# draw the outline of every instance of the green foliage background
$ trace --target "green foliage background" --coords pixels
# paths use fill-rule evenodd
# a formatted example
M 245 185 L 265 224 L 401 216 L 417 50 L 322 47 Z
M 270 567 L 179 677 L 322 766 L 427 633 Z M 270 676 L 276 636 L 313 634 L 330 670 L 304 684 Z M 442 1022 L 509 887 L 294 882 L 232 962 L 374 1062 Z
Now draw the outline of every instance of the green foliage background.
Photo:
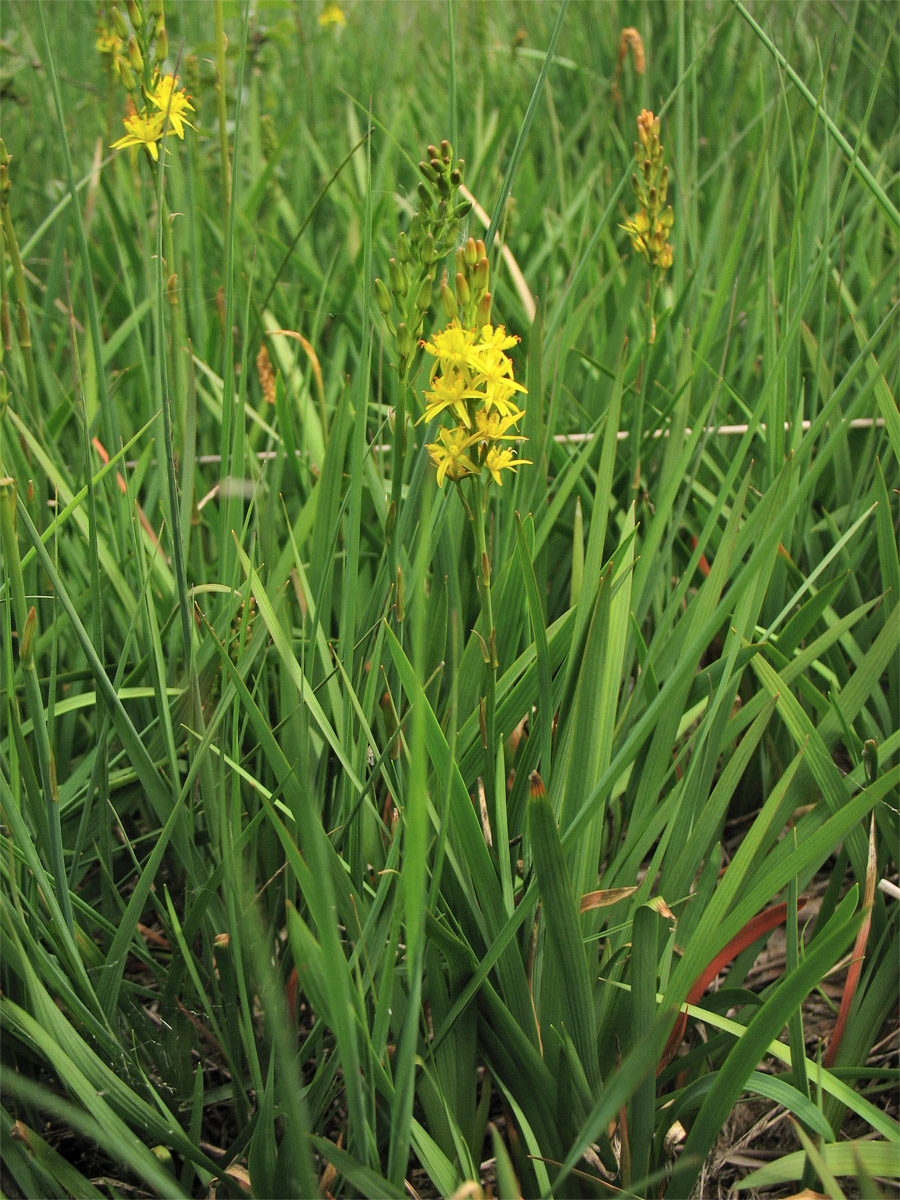
M 121 134 L 123 92 L 103 73 L 91 4 L 7 2 L 3 14 L 3 139 L 12 160 L 1 277 L 10 326 L 3 353 L 0 804 L 2 808 L 2 1147 L 5 1195 L 116 1195 L 123 1175 L 157 1195 L 363 1195 L 452 1194 L 491 1167 L 496 1195 L 566 1195 L 692 1193 L 727 1112 L 747 1093 L 783 1103 L 821 1148 L 780 1176 L 813 1182 L 835 1156 L 844 1118 L 870 1132 L 847 1174 L 882 1176 L 899 1128 L 870 1098 L 886 1083 L 866 1057 L 897 1002 L 897 904 L 872 886 L 897 872 L 898 672 L 898 57 L 894 10 L 884 4 L 354 3 L 343 28 L 320 26 L 315 4 L 167 4 L 170 60 L 195 100 L 197 131 L 167 142 L 163 177 L 135 156 L 106 149 Z M 483 745 L 479 702 L 485 694 L 472 535 L 453 489 L 436 489 L 420 426 L 412 427 L 390 551 L 390 427 L 398 379 L 373 290 L 415 208 L 418 158 L 445 136 L 466 161 L 466 184 L 491 219 L 494 316 L 523 339 L 513 355 L 527 394 L 527 467 L 492 492 L 489 529 L 499 659 L 495 745 Z M 629 214 L 636 116 L 643 106 L 660 113 L 675 212 L 674 257 L 649 320 L 647 271 L 619 227 Z M 744 986 L 761 941 L 746 945 L 705 1007 L 706 1040 L 655 1075 L 677 1009 L 702 971 L 763 909 L 786 904 L 786 973 L 757 993 Z M 853 945 L 869 905 L 865 959 L 833 1070 L 820 1070 L 803 1030 L 805 1000 Z M 228 172 L 222 165 L 218 117 L 216 14 L 224 21 Z M 628 57 L 613 97 L 622 28 L 639 29 L 648 67 L 641 78 Z M 824 870 L 831 879 L 809 924 L 797 899 Z M 265 399 L 255 361 L 265 343 L 277 376 L 274 405 Z M 664 1143 L 676 1118 L 688 1132 L 676 1163 Z M 600 889 L 616 905 L 580 910 L 581 897 Z M 524 276 L 534 315 L 499 244 Z

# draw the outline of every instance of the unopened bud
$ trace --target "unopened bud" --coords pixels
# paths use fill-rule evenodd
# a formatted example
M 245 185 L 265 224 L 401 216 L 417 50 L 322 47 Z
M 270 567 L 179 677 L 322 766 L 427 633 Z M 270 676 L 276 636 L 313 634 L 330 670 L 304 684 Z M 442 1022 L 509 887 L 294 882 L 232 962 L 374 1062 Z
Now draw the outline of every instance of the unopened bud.
M 462 174 L 458 168 L 454 168 L 450 174 L 450 182 L 453 187 L 456 188 L 460 187 L 462 183 Z
M 433 233 L 429 232 L 423 243 L 421 253 L 423 263 L 428 267 L 433 264 L 437 256 L 436 248 Z
M 457 310 L 457 302 L 453 292 L 445 281 L 441 286 L 441 297 L 442 303 L 448 322 L 452 322 L 456 320 L 458 315 Z
M 470 267 L 474 267 L 478 260 L 478 251 L 474 237 L 468 237 L 464 250 L 466 266 Z
M 398 237 L 397 248 L 397 258 L 400 263 L 405 264 L 410 261 L 410 246 L 409 239 L 405 232 L 401 232 Z
M 425 312 L 430 305 L 432 296 L 433 282 L 433 276 L 427 275 L 423 280 L 419 288 L 416 298 L 416 306 L 421 312 Z
M 153 15 L 157 17 L 160 17 L 164 15 L 164 0 L 150 0 L 150 8 Z
M 408 272 L 401 267 L 394 258 L 391 258 L 388 263 L 391 288 L 395 294 L 402 297 L 407 294 L 409 286 Z
M 405 322 L 400 322 L 397 327 L 397 350 L 401 358 L 407 359 L 411 356 L 413 349 L 413 339 Z
M 130 65 L 138 74 L 142 74 L 143 70 L 143 57 L 136 37 L 133 34 L 128 41 L 128 57 Z
M 143 15 L 142 10 L 136 0 L 126 0 L 126 4 L 131 22 L 134 29 L 139 29 L 143 23 Z
M 392 302 L 390 294 L 385 284 L 380 278 L 375 278 L 375 284 L 376 298 L 380 311 L 384 317 L 389 317 L 392 309 Z
M 136 86 L 134 76 L 129 63 L 126 58 L 120 56 L 116 58 L 116 63 L 121 80 L 127 91 L 134 91 Z
M 475 269 L 473 281 L 476 292 L 480 293 L 486 290 L 489 286 L 490 266 L 488 258 L 486 256 L 479 259 Z
M 423 181 L 419 181 L 417 187 L 417 192 L 421 208 L 424 212 L 430 212 L 434 205 L 433 193 Z
M 476 321 L 479 326 L 490 324 L 491 318 L 492 294 L 487 290 L 478 300 L 476 315 Z
M 114 6 L 112 10 L 112 17 L 116 32 L 120 38 L 124 41 L 129 37 L 130 32 L 126 21 L 122 13 L 118 7 Z
M 424 160 L 419 162 L 418 166 L 420 171 L 426 180 L 430 183 L 436 182 L 438 173 L 436 161 L 426 162 Z
M 162 64 L 166 59 L 168 52 L 168 41 L 165 27 L 163 26 L 158 30 L 155 51 L 155 60 L 157 64 Z
M 455 277 L 455 284 L 457 304 L 462 307 L 468 306 L 471 302 L 471 293 L 465 276 L 462 272 L 458 272 Z
M 440 146 L 440 152 L 445 162 L 449 162 L 452 157 L 452 146 L 448 139 L 442 139 Z

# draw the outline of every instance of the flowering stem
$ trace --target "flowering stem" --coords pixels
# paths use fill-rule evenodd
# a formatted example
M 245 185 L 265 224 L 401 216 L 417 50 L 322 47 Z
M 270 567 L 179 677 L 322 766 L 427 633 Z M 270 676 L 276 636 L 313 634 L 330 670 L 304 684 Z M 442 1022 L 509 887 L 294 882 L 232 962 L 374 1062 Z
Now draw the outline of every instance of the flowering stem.
M 641 365 L 637 402 L 632 427 L 632 488 L 636 491 L 640 490 L 641 451 L 643 412 L 647 390 L 650 357 L 656 333 L 655 316 L 655 306 L 659 283 L 657 274 L 655 271 L 648 285 L 644 353 Z
M 490 560 L 487 552 L 484 523 L 485 519 L 485 492 L 480 476 L 472 476 L 472 526 L 475 540 L 476 558 L 475 570 L 481 604 L 483 629 L 481 642 L 485 668 L 485 689 L 482 731 L 485 763 L 483 775 L 483 782 L 488 812 L 492 830 L 496 828 L 495 816 L 498 799 L 495 793 L 495 770 L 493 756 L 495 745 L 494 735 L 496 678 L 498 666 L 495 629 L 492 609 Z
M 397 402 L 395 412 L 391 467 L 391 502 L 388 517 L 388 537 L 391 572 L 391 577 L 395 578 L 398 559 L 396 534 L 402 493 L 403 466 L 406 449 L 406 416 L 409 368 L 407 358 L 401 358 L 398 367 L 398 383 Z

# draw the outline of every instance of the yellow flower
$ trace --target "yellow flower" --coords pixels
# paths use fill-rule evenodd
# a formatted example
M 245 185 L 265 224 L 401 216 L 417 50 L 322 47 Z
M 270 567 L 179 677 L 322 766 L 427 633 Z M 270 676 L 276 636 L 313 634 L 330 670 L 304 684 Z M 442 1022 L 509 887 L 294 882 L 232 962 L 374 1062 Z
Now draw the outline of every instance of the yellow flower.
M 437 482 L 442 488 L 445 476 L 455 481 L 469 475 L 479 473 L 479 466 L 465 453 L 478 439 L 478 435 L 469 435 L 464 426 L 450 430 L 443 428 L 438 431 L 439 442 L 426 445 L 433 462 L 437 468 Z
M 180 139 L 184 139 L 184 126 L 195 128 L 186 117 L 186 113 L 195 111 L 188 95 L 178 85 L 178 78 L 170 73 L 161 77 L 156 75 L 153 90 L 148 93 L 148 99 L 161 115 L 167 117 L 172 129 Z
M 318 18 L 319 25 L 324 28 L 329 26 L 342 27 L 346 25 L 346 18 L 339 4 L 331 2 L 325 4 Z
M 531 466 L 532 460 L 527 460 L 515 458 L 515 451 L 511 448 L 500 448 L 496 446 L 491 446 L 487 453 L 484 464 L 490 472 L 492 477 L 498 486 L 502 486 L 501 471 L 506 469 L 514 471 L 516 466 L 526 464 Z
M 131 146 L 144 146 L 149 152 L 154 161 L 158 161 L 158 143 L 162 137 L 164 118 L 163 113 L 157 113 L 152 115 L 142 112 L 125 117 L 123 122 L 126 130 L 126 135 L 112 144 L 110 148 L 115 149 Z
M 510 434 L 505 431 L 516 425 L 521 418 L 525 415 L 523 410 L 518 410 L 513 406 L 511 412 L 505 416 L 497 412 L 491 412 L 487 410 L 479 411 L 476 415 L 476 427 L 481 439 L 491 443 L 503 440 L 517 440 L 519 435 L 515 433 Z
M 122 39 L 115 33 L 104 27 L 99 29 L 95 47 L 100 54 L 107 55 L 114 59 L 119 53 L 123 45 Z
M 434 390 L 425 393 L 426 411 L 417 424 L 425 420 L 430 420 L 447 409 L 451 409 L 460 423 L 468 428 L 472 425 L 466 401 L 480 397 L 479 393 L 471 388 L 470 382 L 465 374 L 458 373 L 448 376 L 441 375 L 434 380 Z
M 439 368 L 461 371 L 468 368 L 472 362 L 476 336 L 475 331 L 463 328 L 456 322 L 452 322 L 446 329 L 434 335 L 433 342 L 421 341 L 420 345 L 437 360 L 432 369 L 432 379 Z

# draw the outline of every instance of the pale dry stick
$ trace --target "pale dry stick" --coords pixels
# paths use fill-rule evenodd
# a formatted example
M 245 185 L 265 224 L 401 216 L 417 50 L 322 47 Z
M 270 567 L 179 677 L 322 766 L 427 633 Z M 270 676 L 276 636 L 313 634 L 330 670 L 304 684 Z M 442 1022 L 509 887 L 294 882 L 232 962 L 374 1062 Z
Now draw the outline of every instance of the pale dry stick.
M 726 436 L 739 436 L 748 432 L 749 426 L 745 424 L 713 426 L 703 428 L 706 434 Z M 566 434 L 556 434 L 553 439 L 558 444 L 580 444 L 592 440 L 595 434 L 588 432 L 577 432 Z M 883 428 L 885 423 L 882 417 L 875 418 L 854 418 L 848 424 L 850 429 Z M 259 462 L 273 461 L 285 455 L 284 451 L 274 450 L 256 451 L 254 457 Z M 215 454 L 197 455 L 196 460 L 199 465 L 218 465 L 221 461 L 221 455 Z M 646 436 L 655 439 L 668 437 L 670 431 L 666 429 L 658 429 Z M 387 444 L 374 444 L 372 450 L 377 453 L 386 453 L 391 447 Z M 628 430 L 619 430 L 616 439 L 623 441 L 629 438 L 630 434 Z M 137 460 L 127 460 L 124 464 L 125 468 L 134 469 L 137 465 Z M 811 420 L 802 420 L 801 426 L 806 432 L 811 426 Z M 686 437 L 691 435 L 692 430 L 687 427 L 683 433 Z M 756 427 L 762 431 L 766 430 L 766 425 L 762 424 Z M 294 452 L 299 459 L 303 451 L 298 450 Z M 790 423 L 785 422 L 786 429 L 790 429 Z

